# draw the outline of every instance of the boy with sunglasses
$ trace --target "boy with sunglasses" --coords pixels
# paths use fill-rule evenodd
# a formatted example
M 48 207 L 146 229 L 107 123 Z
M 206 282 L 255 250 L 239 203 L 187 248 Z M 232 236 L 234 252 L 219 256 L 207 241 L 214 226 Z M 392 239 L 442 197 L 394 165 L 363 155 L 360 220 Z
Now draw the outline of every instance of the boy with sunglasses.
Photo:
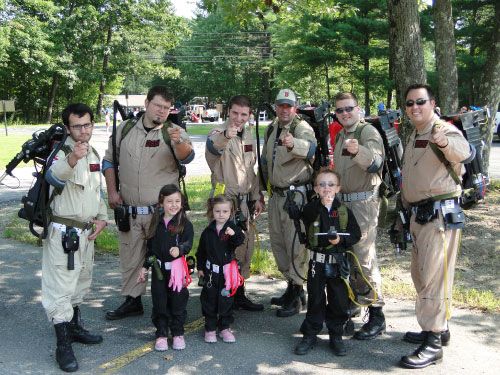
M 303 209 L 302 216 L 306 232 L 306 246 L 310 251 L 310 257 L 307 281 L 308 303 L 306 317 L 300 329 L 304 336 L 295 349 L 295 353 L 299 355 L 306 354 L 315 344 L 317 340 L 316 336 L 322 329 L 325 321 L 329 332 L 330 346 L 335 355 L 340 356 L 346 355 L 346 351 L 342 340 L 343 328 L 348 319 L 348 291 L 346 281 L 349 276 L 349 265 L 345 251 L 360 240 L 361 234 L 359 226 L 352 212 L 337 199 L 336 195 L 341 189 L 339 175 L 330 169 L 321 169 L 316 178 L 314 184 L 314 191 L 318 194 L 320 199 L 316 199 L 308 203 Z M 332 227 L 339 233 L 343 231 L 345 235 L 319 235 L 323 233 L 328 233 Z
M 355 289 L 359 292 L 357 299 L 360 304 L 366 305 L 371 304 L 368 309 L 369 313 L 369 320 L 354 335 L 354 339 L 367 340 L 373 339 L 386 330 L 385 316 L 382 311 L 384 304 L 381 286 L 381 276 L 378 265 L 375 245 L 377 230 L 380 200 L 378 192 L 381 181 L 381 170 L 385 159 L 383 141 L 379 133 L 372 125 L 365 123 L 360 116 L 360 107 L 356 96 L 352 93 L 344 92 L 336 95 L 335 100 L 336 112 L 338 120 L 343 127 L 337 136 L 334 154 L 334 170 L 342 177 L 342 184 L 341 193 L 339 197 L 349 209 L 353 211 L 361 230 L 362 236 L 359 242 L 353 246 L 353 251 L 359 260 L 363 273 L 374 288 L 376 295 L 367 285 L 357 270 L 353 270 L 351 280 Z M 357 130 L 359 126 L 361 131 Z

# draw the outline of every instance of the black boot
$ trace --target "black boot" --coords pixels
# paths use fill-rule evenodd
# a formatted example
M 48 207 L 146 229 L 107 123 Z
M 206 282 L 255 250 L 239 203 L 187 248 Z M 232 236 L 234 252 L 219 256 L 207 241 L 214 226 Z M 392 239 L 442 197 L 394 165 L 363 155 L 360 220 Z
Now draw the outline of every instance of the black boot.
M 296 346 L 295 350 L 295 354 L 299 355 L 303 355 L 307 354 L 308 351 L 313 348 L 316 343 L 317 339 L 316 335 L 304 335 L 300 343 Z
M 141 296 L 135 297 L 127 296 L 125 302 L 119 307 L 115 310 L 109 311 L 106 314 L 106 319 L 111 320 L 116 320 L 124 318 L 130 316 L 135 316 L 144 314 Z
M 277 317 L 287 317 L 295 315 L 301 311 L 301 303 L 300 296 L 303 291 L 303 285 L 293 285 L 290 292 L 284 302 L 283 307 L 277 310 Z
M 78 306 L 74 306 L 74 314 L 69 326 L 72 339 L 72 342 L 77 342 L 85 344 L 96 344 L 100 343 L 104 340 L 101 335 L 93 334 L 83 328 L 83 323 L 81 319 L 81 313 Z
M 56 332 L 57 340 L 56 359 L 58 363 L 61 370 L 68 372 L 73 372 L 78 370 L 78 364 L 73 352 L 71 344 L 71 335 L 69 325 L 71 324 L 68 322 L 64 322 L 53 325 Z
M 412 343 L 421 344 L 424 342 L 425 337 L 425 333 L 424 331 L 418 332 L 412 332 L 408 331 L 405 335 L 403 339 L 408 342 Z M 447 330 L 441 332 L 441 340 L 442 346 L 448 346 L 451 338 L 451 335 L 449 329 L 445 329 Z
M 253 302 L 246 296 L 244 284 L 242 286 L 238 287 L 234 300 L 234 307 L 237 308 L 241 308 L 248 311 L 262 311 L 264 308 L 263 304 L 258 304 Z
M 370 306 L 368 309 L 369 313 L 369 319 L 367 323 L 363 325 L 361 329 L 354 334 L 354 338 L 360 340 L 369 340 L 373 339 L 380 334 L 385 332 L 386 328 L 385 317 L 382 311 L 382 307 L 374 307 Z
M 344 356 L 346 355 L 346 351 L 345 346 L 342 340 L 342 336 L 340 335 L 336 335 L 330 334 L 330 341 L 329 343 L 330 347 L 335 355 L 340 356 Z
M 426 331 L 424 334 L 425 338 L 422 344 L 412 355 L 408 356 L 404 356 L 401 358 L 400 365 L 405 368 L 417 369 L 424 368 L 430 365 L 434 364 L 442 359 L 443 355 L 441 340 L 441 333 L 434 333 L 430 331 Z
M 290 279 L 288 282 L 287 288 L 284 293 L 284 294 L 279 297 L 272 297 L 271 300 L 271 304 L 279 306 L 283 306 L 286 297 L 290 290 L 293 285 L 293 283 Z M 306 297 L 304 289 L 302 289 L 302 291 L 300 295 L 300 299 L 302 304 L 302 306 L 306 306 Z

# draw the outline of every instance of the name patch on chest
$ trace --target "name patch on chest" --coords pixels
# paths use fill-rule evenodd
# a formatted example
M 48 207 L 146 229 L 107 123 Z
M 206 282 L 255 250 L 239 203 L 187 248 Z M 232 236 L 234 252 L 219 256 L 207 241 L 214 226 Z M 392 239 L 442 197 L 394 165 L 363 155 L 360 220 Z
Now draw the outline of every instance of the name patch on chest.
M 332 210 L 331 214 L 330 212 L 330 217 L 337 218 L 339 217 L 338 211 L 336 210 Z
M 89 164 L 90 173 L 91 172 L 97 172 L 101 170 L 100 165 L 101 164 Z
M 145 146 L 148 147 L 159 147 L 160 143 L 160 140 L 147 140 Z
M 249 152 L 253 151 L 253 145 L 249 144 L 251 145 L 244 145 L 244 150 L 245 152 Z
M 415 140 L 415 144 L 414 147 L 417 148 L 426 148 L 428 144 L 428 140 Z

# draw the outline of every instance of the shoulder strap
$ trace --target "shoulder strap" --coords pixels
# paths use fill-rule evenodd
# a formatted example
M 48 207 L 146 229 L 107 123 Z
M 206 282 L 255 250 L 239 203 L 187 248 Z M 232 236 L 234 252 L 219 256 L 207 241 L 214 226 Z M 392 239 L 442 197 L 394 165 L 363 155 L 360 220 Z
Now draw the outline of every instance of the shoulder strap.
M 120 143 L 126 136 L 130 131 L 136 124 L 138 120 L 138 119 L 134 118 L 134 119 L 127 120 L 122 126 L 122 129 Z
M 453 169 L 450 163 L 446 158 L 443 153 L 439 148 L 437 144 L 430 142 L 428 144 L 435 154 L 438 159 L 444 164 L 450 175 L 456 184 L 462 186 L 462 182 Z M 433 133 L 435 128 L 439 128 L 443 126 L 443 121 L 438 120 L 434 124 L 431 131 L 431 135 Z
M 354 139 L 358 140 L 359 143 L 361 136 L 361 134 L 363 130 L 367 125 L 367 123 L 359 123 L 355 131 L 354 135 Z
M 340 227 L 341 232 L 345 232 L 347 230 L 348 220 L 348 213 L 347 208 L 343 202 L 341 202 L 341 203 L 337 210 L 338 210 Z

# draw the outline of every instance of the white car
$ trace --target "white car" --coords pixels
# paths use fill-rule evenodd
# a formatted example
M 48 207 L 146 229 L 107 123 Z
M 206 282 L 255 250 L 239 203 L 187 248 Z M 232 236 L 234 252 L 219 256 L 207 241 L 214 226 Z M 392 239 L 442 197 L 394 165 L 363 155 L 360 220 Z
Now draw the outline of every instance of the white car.
M 217 110 L 215 109 L 207 109 L 207 110 L 203 112 L 202 119 L 208 121 L 213 122 L 218 120 L 219 116 L 219 114 Z
M 499 110 L 496 114 L 494 129 L 494 134 L 498 134 L 497 135 L 500 140 L 500 112 Z

